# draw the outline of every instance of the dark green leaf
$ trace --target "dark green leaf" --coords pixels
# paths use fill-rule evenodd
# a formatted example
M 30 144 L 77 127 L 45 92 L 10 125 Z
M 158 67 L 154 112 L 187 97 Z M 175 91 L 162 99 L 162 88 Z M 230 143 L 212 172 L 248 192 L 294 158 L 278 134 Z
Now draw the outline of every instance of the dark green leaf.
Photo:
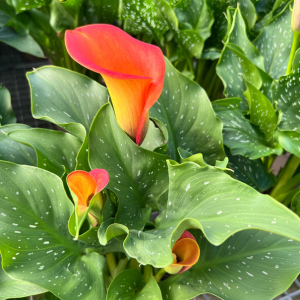
M 3 267 L 6 273 L 16 279 L 28 281 L 50 291 L 63 300 L 74 300 L 74 296 L 87 300 L 105 299 L 104 272 L 105 258 L 97 253 L 86 253 L 82 243 L 74 242 L 68 231 L 68 220 L 73 208 L 73 206 L 65 193 L 62 181 L 54 174 L 34 167 L 22 166 L 0 161 L 1 171 L 0 176 L 1 188 L 0 195 L 1 203 L 0 226 L 0 248 L 3 260 Z
M 23 52 L 39 57 L 44 57 L 44 53 L 39 45 L 30 35 L 26 34 L 19 34 L 14 30 L 11 28 L 7 27 L 4 27 L 0 28 L 0 42 L 3 42 L 8 45 L 15 48 L 20 51 Z
M 287 151 L 299 157 L 300 157 L 300 134 L 299 132 L 291 131 L 283 131 L 279 130 L 278 140 L 281 146 Z
M 234 171 L 234 175 L 238 180 L 243 182 L 259 191 L 259 192 L 263 192 L 267 190 L 275 184 L 276 180 L 275 176 L 271 173 L 269 173 L 265 166 L 261 160 L 262 159 L 251 160 L 245 157 L 238 155 L 232 155 L 229 151 L 225 151 L 229 159 L 229 167 Z
M 278 102 L 277 107 L 281 110 L 282 114 L 282 118 L 279 127 L 280 130 L 289 131 L 295 131 L 300 132 L 300 115 L 299 111 L 300 107 L 299 97 L 300 87 L 299 83 L 300 81 L 300 69 L 296 69 L 291 74 L 284 76 L 280 77 L 278 81 L 274 81 L 272 89 L 273 100 Z
M 124 224 L 130 228 L 142 229 L 146 222 L 150 220 L 151 206 L 156 207 L 158 198 L 168 189 L 168 181 L 166 160 L 168 156 L 146 150 L 136 145 L 124 132 L 118 125 L 113 111 L 111 105 L 105 105 L 101 109 L 95 119 L 90 131 L 89 140 L 89 161 L 92 169 L 97 168 L 106 169 L 109 174 L 110 180 L 107 187 L 113 191 L 117 196 L 119 200 L 119 205 L 118 212 L 116 216 L 116 222 Z
M 238 97 L 242 100 L 240 109 L 244 110 L 248 110 L 248 106 L 244 94 L 246 87 L 243 77 L 239 74 L 244 74 L 247 80 L 248 80 L 258 88 L 259 88 L 265 84 L 262 77 L 266 77 L 263 74 L 263 60 L 258 51 L 253 45 L 248 38 L 246 30 L 246 26 L 240 10 L 238 7 L 234 13 L 232 23 L 226 42 L 224 49 L 222 51 L 220 59 L 217 66 L 217 73 L 224 83 L 225 89 L 225 95 L 228 97 Z M 267 76 L 267 83 L 270 81 Z
M 62 1 L 56 0 L 52 0 L 51 6 L 50 21 L 51 26 L 53 27 L 56 32 L 60 32 L 67 29 L 75 29 L 79 24 L 79 16 L 80 10 L 82 3 L 83 0 L 68 0 Z
M 280 76 L 285 74 L 289 59 L 290 53 L 293 37 L 293 32 L 290 25 L 291 21 L 291 17 L 292 13 L 289 8 L 288 4 L 283 11 L 268 25 L 264 29 L 254 42 L 254 44 L 257 48 L 264 59 L 264 67 L 266 72 L 275 79 L 278 79 Z
M 178 275 L 172 276 L 166 280 L 160 283 L 160 285 L 164 299 L 181 300 L 188 300 L 202 293 L 211 293 L 223 299 L 264 300 L 271 300 L 286 290 L 292 283 L 299 272 L 300 257 L 299 250 L 299 243 L 292 240 L 262 231 L 250 230 L 246 230 L 235 234 L 226 241 L 220 246 L 213 246 L 202 236 L 198 239 L 201 251 L 199 262 L 188 271 Z
M 22 164 L 36 166 L 37 164 L 37 160 L 36 155 L 34 150 L 28 147 L 10 139 L 7 136 L 8 133 L 15 130 L 24 129 L 29 129 L 30 127 L 26 125 L 20 124 L 13 124 L 0 127 L 0 160 L 8 161 L 13 162 L 18 164 Z
M 250 123 L 245 117 L 240 110 L 223 110 L 221 111 L 216 111 L 218 117 L 222 120 L 223 124 L 223 134 L 224 144 L 231 149 L 231 153 L 234 155 L 241 155 L 251 159 L 255 159 L 273 154 L 281 155 L 283 149 L 278 145 L 275 147 L 270 147 L 266 141 L 265 136 L 260 132 L 258 128 Z
M 0 125 L 5 125 L 16 122 L 16 118 L 14 113 L 12 109 L 11 102 L 11 97 L 9 91 L 5 88 L 0 85 Z
M 300 216 L 300 193 L 298 192 L 294 197 L 292 200 L 291 204 L 291 208 L 296 214 Z
M 158 119 L 164 123 L 168 131 L 169 136 L 167 153 L 173 159 L 180 161 L 180 158 L 177 149 L 179 147 L 192 153 L 193 154 L 202 153 L 206 161 L 214 166 L 215 160 L 221 160 L 225 157 L 223 148 L 221 135 L 222 125 L 219 119 L 215 115 L 210 102 L 204 90 L 199 85 L 185 77 L 180 73 L 166 60 L 166 71 L 163 91 L 159 99 L 150 110 L 150 115 Z
M 246 81 L 247 89 L 245 93 L 245 97 L 247 98 L 250 111 L 249 110 L 250 116 L 250 122 L 256 126 L 258 126 L 259 130 L 265 135 L 266 143 L 272 147 L 274 147 L 276 144 L 274 140 L 274 132 L 278 122 L 276 112 L 273 106 L 266 96 L 262 93 L 253 85 L 250 82 Z
M 239 0 L 207 0 L 207 4 L 212 10 L 215 21 L 212 28 L 212 33 L 211 37 L 207 42 L 207 46 L 211 47 L 215 47 L 219 49 L 223 49 L 222 41 L 225 36 L 227 32 L 227 21 L 225 16 L 227 8 L 230 7 L 236 8 L 238 3 L 241 11 L 247 21 L 250 28 L 253 28 L 254 24 L 255 24 L 256 18 L 255 8 L 251 1 L 252 0 L 237 1 Z
M 112 282 L 109 287 L 107 296 L 107 300 L 133 300 L 131 299 L 140 300 L 145 299 L 162 300 L 160 289 L 152 276 L 146 286 L 142 274 L 136 270 L 132 269 L 127 269 L 129 270 L 125 270 L 116 276 Z

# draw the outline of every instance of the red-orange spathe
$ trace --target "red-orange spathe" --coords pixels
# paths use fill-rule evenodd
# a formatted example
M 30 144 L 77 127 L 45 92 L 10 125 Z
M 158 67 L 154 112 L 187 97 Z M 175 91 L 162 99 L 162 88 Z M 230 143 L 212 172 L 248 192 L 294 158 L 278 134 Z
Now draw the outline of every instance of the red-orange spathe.
M 171 274 L 177 274 L 182 273 L 186 271 L 191 268 L 195 264 L 196 264 L 200 256 L 200 249 L 193 235 L 187 231 L 184 232 L 174 245 L 172 249 L 173 256 L 174 260 L 172 264 L 164 269 L 165 271 Z
M 84 26 L 71 31 L 67 30 L 65 36 L 66 47 L 71 57 L 80 64 L 85 67 L 101 74 L 105 81 L 111 97 L 118 123 L 123 130 L 140 146 L 147 132 L 149 121 L 149 110 L 157 100 L 162 92 L 163 86 L 165 67 L 164 57 L 161 51 L 158 47 L 139 41 L 135 39 L 117 27 L 105 24 L 96 24 L 92 25 Z

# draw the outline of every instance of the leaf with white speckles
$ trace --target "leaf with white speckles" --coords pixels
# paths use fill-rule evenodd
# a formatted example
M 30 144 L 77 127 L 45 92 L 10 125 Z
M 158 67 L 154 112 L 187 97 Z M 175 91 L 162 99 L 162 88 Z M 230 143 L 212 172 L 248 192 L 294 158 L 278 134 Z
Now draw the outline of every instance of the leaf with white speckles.
M 121 223 L 130 228 L 142 229 L 146 222 L 150 220 L 151 211 L 151 207 L 156 207 L 158 198 L 168 189 L 168 181 L 166 160 L 168 156 L 149 151 L 140 147 L 133 142 L 119 126 L 117 122 L 111 105 L 108 104 L 103 106 L 97 115 L 92 125 L 89 137 L 89 161 L 92 169 L 99 168 L 108 170 L 110 180 L 107 187 L 113 191 L 117 196 L 119 200 L 119 205 L 116 217 L 116 222 Z
M 250 116 L 250 122 L 254 125 L 258 127 L 260 131 L 265 135 L 266 143 L 272 147 L 276 147 L 276 140 L 275 142 L 274 132 L 277 126 L 278 120 L 276 112 L 272 104 L 266 96 L 256 88 L 256 87 L 246 80 L 247 89 L 245 93 L 245 96 L 248 102 L 249 107 L 250 111 L 249 110 Z
M 291 17 L 292 13 L 290 10 L 289 5 L 286 5 L 285 9 L 268 25 L 264 29 L 254 42 L 254 44 L 260 52 L 264 59 L 264 64 L 266 72 L 275 79 L 278 79 L 280 76 L 285 74 L 289 59 L 290 53 L 293 37 L 293 32 L 291 28 Z M 292 1 L 288 2 L 291 3 Z
M 10 0 L 11 4 L 13 5 L 17 12 L 18 13 L 26 11 L 31 9 L 40 7 L 46 4 L 45 1 L 46 0 Z
M 16 118 L 14 113 L 12 109 L 11 103 L 11 99 L 9 91 L 5 88 L 0 85 L 0 125 L 5 125 L 16 122 Z
M 131 300 L 133 299 L 138 300 L 149 299 L 158 300 L 162 300 L 162 297 L 160 289 L 158 285 L 152 276 L 150 277 L 149 282 L 145 285 L 144 279 L 142 273 L 139 272 L 133 269 L 129 269 L 123 271 L 114 278 L 109 287 L 106 300 Z
M 228 110 L 216 111 L 217 116 L 222 120 L 223 124 L 223 139 L 225 145 L 230 148 L 233 155 L 241 155 L 251 159 L 255 159 L 273 154 L 281 155 L 282 149 L 280 145 L 278 145 L 275 147 L 270 147 L 266 141 L 265 137 L 256 126 L 252 125 L 245 117 L 241 111 L 237 109 L 236 110 L 232 110 Z
M 103 104 L 108 103 L 108 94 L 107 89 L 96 82 L 85 76 L 69 70 L 51 66 L 47 66 L 26 74 L 31 88 L 32 113 L 35 118 L 45 120 L 53 123 L 61 127 L 75 136 L 84 142 L 77 156 L 77 165 L 76 169 L 80 169 L 89 170 L 87 159 L 88 142 L 86 136 L 89 131 L 92 122 L 96 114 Z
M 75 168 L 76 164 L 76 157 L 82 143 L 81 141 L 72 135 L 58 131 L 45 129 L 36 128 L 32 129 L 18 130 L 8 133 L 9 138 L 32 148 L 35 149 L 37 157 L 37 167 L 47 170 L 61 177 L 62 177 L 65 172 L 68 173 L 72 172 Z
M 197 84 L 181 74 L 166 59 L 166 71 L 163 91 L 159 99 L 150 110 L 150 115 L 158 119 L 164 123 L 169 133 L 168 148 L 167 153 L 174 160 L 181 161 L 177 149 L 179 147 L 192 153 L 193 154 L 202 153 L 206 161 L 214 166 L 215 160 L 221 160 L 225 158 L 222 142 L 222 124 L 213 111 L 211 104 L 204 90 Z
M 300 105 L 299 97 L 300 89 L 300 84 L 299 86 L 300 78 L 300 69 L 298 68 L 288 75 L 280 77 L 278 81 L 274 81 L 272 87 L 272 92 L 273 100 L 278 102 L 277 107 L 281 110 L 282 114 L 282 118 L 278 128 L 283 131 L 295 131 L 300 132 L 300 111 L 299 113 Z
M 217 73 L 224 83 L 226 97 L 238 97 L 242 99 L 240 108 L 245 111 L 248 110 L 248 105 L 244 95 L 246 87 L 243 77 L 239 74 L 244 74 L 247 79 L 258 88 L 265 85 L 266 83 L 271 84 L 270 80 L 264 72 L 263 58 L 258 51 L 253 45 L 248 38 L 246 30 L 246 25 L 243 19 L 240 9 L 238 7 L 234 13 L 231 28 L 228 35 L 225 46 L 222 51 L 220 59 L 217 66 Z
M 228 7 L 236 8 L 238 3 L 241 11 L 250 28 L 253 28 L 256 20 L 256 15 L 255 8 L 251 1 L 252 0 L 245 0 L 241 1 L 235 0 L 207 0 L 207 4 L 212 10 L 215 21 L 212 28 L 212 34 L 207 42 L 207 46 L 212 47 L 216 47 L 220 49 L 223 49 L 222 41 L 225 36 L 227 32 L 227 26 L 226 11 Z
M 300 219 L 283 205 L 269 196 L 261 194 L 252 188 L 232 178 L 223 172 L 211 167 L 201 167 L 194 163 L 185 163 L 180 165 L 169 162 L 169 178 L 170 182 L 168 198 L 155 222 L 155 229 L 144 231 L 130 230 L 124 242 L 124 248 L 128 254 L 143 264 L 150 264 L 158 268 L 167 266 L 173 262 L 171 250 L 175 242 L 187 228 L 197 228 L 202 230 L 209 242 L 215 245 L 220 245 L 235 232 L 247 229 L 257 229 L 271 232 L 300 241 Z M 116 235 L 117 224 L 112 224 L 107 228 L 106 237 L 109 241 L 111 230 Z M 128 231 L 119 227 L 119 234 L 123 234 Z
M 262 231 L 252 230 L 246 230 L 233 235 L 220 246 L 213 246 L 202 235 L 198 234 L 199 238 L 197 239 L 200 246 L 201 254 L 198 263 L 188 271 L 178 275 L 174 275 L 160 283 L 160 286 L 164 299 L 175 300 L 188 300 L 200 294 L 207 293 L 213 294 L 223 299 L 264 300 L 271 300 L 285 291 L 292 283 L 299 273 L 300 255 L 299 251 L 300 243 L 292 240 Z
M 39 294 L 46 292 L 46 290 L 42 288 L 31 283 L 30 283 L 23 281 L 10 278 L 2 269 L 1 262 L 1 255 L 0 258 L 0 300 L 4 300 L 10 298 L 18 298 L 32 295 Z
M 59 177 L 47 171 L 32 167 L 17 165 L 5 162 L 0 162 L 1 171 L 0 176 L 1 187 L 0 196 L 1 207 L 0 220 L 0 248 L 3 261 L 2 267 L 8 275 L 16 279 L 31 282 L 51 292 L 63 300 L 74 300 L 75 295 L 77 299 L 92 300 L 105 297 L 104 274 L 105 258 L 97 253 L 86 253 L 83 243 L 74 241 L 68 230 L 68 219 L 72 212 L 73 205 L 66 195 L 62 182 Z
M 233 170 L 235 178 L 240 181 L 243 182 L 259 191 L 259 192 L 263 192 L 267 190 L 271 187 L 275 185 L 276 179 L 273 173 L 269 173 L 266 167 L 263 163 L 261 159 L 251 160 L 245 157 L 238 155 L 232 155 L 228 149 L 229 148 L 225 148 L 227 149 L 226 153 L 229 159 L 229 168 Z
M 30 127 L 26 125 L 22 124 L 13 124 L 0 127 L 0 160 L 8 161 L 20 164 L 36 166 L 37 164 L 37 160 L 36 155 L 34 150 L 29 147 L 8 138 L 7 134 L 12 131 L 22 129 L 29 129 Z

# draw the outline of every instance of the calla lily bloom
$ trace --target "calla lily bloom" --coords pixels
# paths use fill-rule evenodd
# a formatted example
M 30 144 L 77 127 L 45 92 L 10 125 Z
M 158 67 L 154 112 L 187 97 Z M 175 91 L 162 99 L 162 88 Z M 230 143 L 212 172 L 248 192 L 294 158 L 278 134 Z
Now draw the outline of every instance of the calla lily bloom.
M 195 264 L 196 264 L 200 256 L 200 249 L 193 235 L 187 231 L 184 232 L 174 245 L 172 249 L 173 259 L 173 263 L 167 267 L 164 268 L 167 273 L 172 274 L 177 274 L 182 273 L 186 271 L 191 268 Z
M 67 176 L 67 183 L 71 192 L 75 205 L 76 238 L 78 238 L 80 229 L 83 223 L 87 216 L 88 216 L 91 225 L 95 227 L 98 223 L 102 221 L 102 210 L 105 203 L 105 196 L 101 192 L 107 185 L 109 180 L 109 176 L 106 170 L 102 169 L 95 169 L 89 172 L 79 170 L 71 173 Z
M 118 124 L 139 146 L 142 142 L 147 132 L 149 123 L 149 110 L 158 99 L 162 91 L 163 87 L 165 68 L 164 58 L 161 50 L 156 46 L 145 43 L 135 39 L 117 27 L 105 24 L 96 24 L 80 27 L 74 30 L 67 30 L 65 36 L 66 47 L 71 57 L 80 64 L 89 69 L 102 75 L 109 91 L 114 108 Z

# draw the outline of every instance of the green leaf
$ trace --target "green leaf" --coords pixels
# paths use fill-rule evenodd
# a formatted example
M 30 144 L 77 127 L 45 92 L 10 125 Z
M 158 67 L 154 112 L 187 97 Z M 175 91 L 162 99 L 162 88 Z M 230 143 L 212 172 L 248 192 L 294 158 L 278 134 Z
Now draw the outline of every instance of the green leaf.
M 106 300 L 129 300 L 136 299 L 134 300 L 148 299 L 150 298 L 156 300 L 162 300 L 160 289 L 153 277 L 151 275 L 149 282 L 145 285 L 144 279 L 142 274 L 136 270 L 132 269 L 127 269 L 118 274 L 114 279 L 110 285 L 108 291 Z
M 259 128 L 259 129 L 265 136 L 267 144 L 274 147 L 276 144 L 274 140 L 274 132 L 278 124 L 278 120 L 276 112 L 273 106 L 266 96 L 262 93 L 253 85 L 250 82 L 246 81 L 247 89 L 245 93 L 245 97 L 247 98 L 250 111 L 250 122 Z
M 56 32 L 60 32 L 67 29 L 73 29 L 79 26 L 79 15 L 83 0 L 68 0 L 62 1 L 56 0 L 52 0 L 51 6 L 50 19 L 50 23 L 53 28 Z
M 122 19 L 125 19 L 124 26 L 124 30 L 134 35 L 142 33 L 153 38 L 159 45 L 163 45 L 163 37 L 164 33 L 168 30 L 168 26 L 158 8 L 155 0 L 148 0 L 140 1 L 137 3 L 130 0 L 122 0 L 122 6 L 121 15 Z
M 89 166 L 87 160 L 88 141 L 86 136 L 89 131 L 92 122 L 97 112 L 108 100 L 108 90 L 96 82 L 85 76 L 66 69 L 50 66 L 46 66 L 26 74 L 31 88 L 32 113 L 35 118 L 45 120 L 53 123 L 61 127 L 75 136 L 84 142 L 77 157 L 77 169 L 89 170 Z
M 82 243 L 74 242 L 68 231 L 68 220 L 73 207 L 64 190 L 63 184 L 59 177 L 49 172 L 34 167 L 22 166 L 0 161 L 1 171 L 0 176 L 1 188 L 0 195 L 1 203 L 0 226 L 0 247 L 3 260 L 3 267 L 6 273 L 13 278 L 30 282 L 50 291 L 63 300 L 72 300 L 81 297 L 88 300 L 93 300 L 98 298 L 105 299 L 104 272 L 105 258 L 97 253 L 86 253 Z
M 0 11 L 0 25 L 1 27 L 6 25 L 11 19 L 10 16 L 7 15 L 4 11 Z M 1 10 L 1 6 L 0 8 Z
M 300 157 L 300 134 L 299 132 L 291 131 L 284 131 L 278 130 L 279 135 L 278 136 L 278 140 L 281 146 L 287 151 L 299 157 Z
M 222 111 L 216 111 L 217 116 L 222 120 L 223 124 L 223 139 L 225 145 L 230 148 L 233 155 L 241 155 L 251 159 L 255 159 L 273 154 L 281 155 L 283 149 L 278 145 L 275 147 L 270 147 L 266 141 L 265 136 L 261 133 L 257 127 L 253 125 L 248 121 L 240 110 L 224 110 Z
M 177 17 L 179 23 L 179 27 L 183 26 L 183 25 L 187 27 L 192 29 L 200 35 L 204 41 L 211 35 L 211 28 L 213 24 L 214 20 L 212 12 L 208 6 L 205 0 L 184 0 L 182 1 L 173 1 L 176 3 L 174 7 L 174 11 Z
M 225 111 L 231 110 L 238 109 L 240 105 L 241 99 L 237 97 L 233 97 L 235 98 L 229 98 L 217 100 L 212 102 L 212 105 L 215 112 L 226 110 Z
M 61 177 L 62 177 L 65 172 L 68 173 L 72 172 L 75 168 L 76 164 L 76 157 L 82 143 L 80 140 L 70 134 L 58 131 L 35 128 L 33 129 L 18 130 L 8 133 L 9 138 L 32 148 L 35 150 L 37 157 L 37 167 L 47 170 Z
M 189 59 L 189 56 L 194 56 L 200 59 L 204 44 L 203 38 L 199 35 L 197 31 L 195 31 L 189 27 L 182 30 L 179 27 L 178 20 L 175 12 L 167 1 L 163 0 L 155 0 L 160 12 L 168 26 L 169 30 L 173 33 L 176 40 L 179 46 L 185 57 L 185 58 Z
M 299 96 L 298 96 L 300 89 L 299 83 L 300 79 L 300 69 L 297 69 L 288 75 L 280 77 L 278 81 L 274 81 L 272 86 L 272 90 L 273 100 L 278 102 L 277 107 L 281 110 L 282 114 L 281 122 L 278 126 L 280 130 L 287 131 L 295 131 L 300 132 L 300 115 L 299 111 L 300 107 Z
M 181 274 L 173 276 L 161 282 L 160 285 L 164 299 L 181 300 L 187 300 L 204 293 L 209 293 L 217 296 L 222 299 L 265 300 L 270 300 L 285 291 L 292 283 L 299 273 L 300 254 L 299 253 L 299 243 L 292 240 L 262 231 L 252 230 L 246 230 L 233 235 L 220 246 L 212 246 L 202 235 L 198 240 L 201 251 L 201 255 L 198 263 L 189 270 Z
M 0 85 L 0 125 L 5 125 L 16 122 L 16 118 L 11 105 L 11 97 L 9 91 L 5 88 Z
M 124 242 L 124 248 L 128 254 L 142 264 L 150 264 L 158 268 L 167 266 L 173 262 L 171 250 L 173 245 L 185 229 L 190 228 L 201 229 L 210 243 L 214 245 L 220 245 L 234 233 L 247 229 L 257 229 L 271 232 L 300 241 L 300 221 L 298 217 L 283 205 L 269 196 L 261 194 L 250 187 L 233 179 L 222 171 L 208 166 L 203 168 L 194 163 L 174 164 L 170 161 L 169 166 L 169 182 L 170 180 L 168 199 L 165 203 L 162 211 L 156 220 L 156 229 L 145 231 L 130 230 L 128 235 Z M 118 224 L 113 224 L 108 227 L 105 238 L 114 237 L 111 233 Z M 123 231 L 117 234 L 126 233 L 126 227 Z
M 0 300 L 4 300 L 10 298 L 18 298 L 31 295 L 40 294 L 46 292 L 46 290 L 42 288 L 31 283 L 29 283 L 24 281 L 13 279 L 6 274 L 3 270 L 1 264 L 1 255 L 0 257 Z
M 166 128 L 162 122 L 156 119 L 154 120 L 149 122 L 149 125 L 147 133 L 143 142 L 140 146 L 145 149 L 161 153 L 164 153 L 167 149 L 168 133 Z M 159 128 L 155 127 L 155 123 L 159 124 Z
M 263 60 L 258 51 L 253 45 L 247 37 L 246 26 L 240 10 L 238 7 L 234 13 L 231 27 L 229 31 L 225 46 L 222 51 L 220 59 L 217 66 L 217 73 L 223 82 L 225 89 L 225 94 L 227 98 L 232 97 L 238 97 L 242 99 L 240 110 L 248 110 L 247 102 L 244 96 L 244 93 L 246 89 L 246 85 L 243 78 L 240 74 L 245 74 L 246 79 L 248 80 L 258 88 L 265 84 L 262 77 L 266 77 L 265 80 L 270 86 L 270 80 L 267 76 L 263 74 Z
M 177 149 L 179 147 L 192 153 L 193 154 L 202 153 L 206 161 L 214 166 L 215 160 L 221 160 L 225 157 L 222 142 L 222 125 L 219 119 L 215 115 L 210 102 L 204 90 L 197 84 L 181 74 L 166 59 L 166 69 L 164 87 L 161 96 L 151 109 L 150 112 L 151 117 L 154 117 L 163 122 L 167 129 L 169 138 L 167 154 L 174 160 L 181 161 Z
M 31 127 L 23 124 L 12 124 L 0 127 L 0 160 L 8 161 L 20 164 L 36 166 L 37 164 L 37 160 L 36 155 L 34 150 L 28 147 L 10 139 L 7 136 L 8 133 L 12 131 L 22 129 L 27 129 Z
M 207 0 L 207 3 L 211 10 L 212 10 L 215 21 L 212 28 L 212 33 L 211 37 L 207 42 L 207 46 L 211 47 L 215 47 L 219 49 L 223 49 L 222 40 L 226 36 L 227 30 L 227 21 L 225 16 L 227 8 L 230 7 L 236 8 L 238 3 L 241 11 L 247 21 L 250 28 L 253 28 L 256 20 L 256 15 L 255 8 L 251 1 L 252 0 L 237 1 L 239 0 Z
M 254 44 L 257 48 L 264 59 L 264 67 L 267 73 L 275 79 L 278 79 L 280 76 L 285 74 L 287 67 L 289 59 L 291 47 L 293 39 L 293 32 L 290 25 L 292 12 L 290 10 L 289 5 L 286 5 L 285 9 L 268 25 L 264 28 L 260 35 L 255 39 Z
M 46 4 L 45 1 L 46 0 L 11 0 L 11 4 L 13 5 L 17 12 L 18 13 L 35 8 L 41 7 L 42 6 Z
M 292 200 L 291 205 L 291 209 L 298 215 L 300 215 L 300 193 L 298 192 L 294 197 Z
M 111 105 L 107 104 L 101 108 L 92 125 L 89 137 L 89 161 L 92 169 L 99 168 L 107 170 L 110 179 L 107 187 L 115 193 L 119 200 L 119 205 L 118 212 L 116 216 L 116 222 L 124 224 L 129 228 L 142 229 L 146 222 L 150 220 L 151 207 L 156 207 L 158 198 L 168 189 L 168 181 L 166 160 L 168 156 L 149 151 L 138 146 L 130 139 L 118 125 Z
M 85 24 L 104 23 L 108 24 L 112 24 L 116 21 L 118 21 L 119 9 L 119 4 L 120 6 L 119 0 L 100 0 L 102 1 L 94 0 L 84 0 L 82 6 L 81 11 L 83 11 L 80 22 L 80 25 Z
M 4 43 L 9 45 L 9 46 L 13 47 L 21 52 L 23 52 L 39 57 L 44 57 L 44 55 L 43 51 L 37 42 L 28 34 L 20 34 L 16 32 L 16 31 L 9 27 L 4 27 L 0 28 L 0 42 L 4 42 Z
M 234 175 L 236 179 L 254 188 L 260 192 L 263 192 L 267 190 L 275 184 L 276 180 L 275 176 L 271 173 L 269 173 L 266 167 L 261 160 L 262 159 L 251 160 L 245 157 L 238 155 L 232 155 L 229 151 L 225 151 L 229 159 L 229 167 L 234 171 Z

